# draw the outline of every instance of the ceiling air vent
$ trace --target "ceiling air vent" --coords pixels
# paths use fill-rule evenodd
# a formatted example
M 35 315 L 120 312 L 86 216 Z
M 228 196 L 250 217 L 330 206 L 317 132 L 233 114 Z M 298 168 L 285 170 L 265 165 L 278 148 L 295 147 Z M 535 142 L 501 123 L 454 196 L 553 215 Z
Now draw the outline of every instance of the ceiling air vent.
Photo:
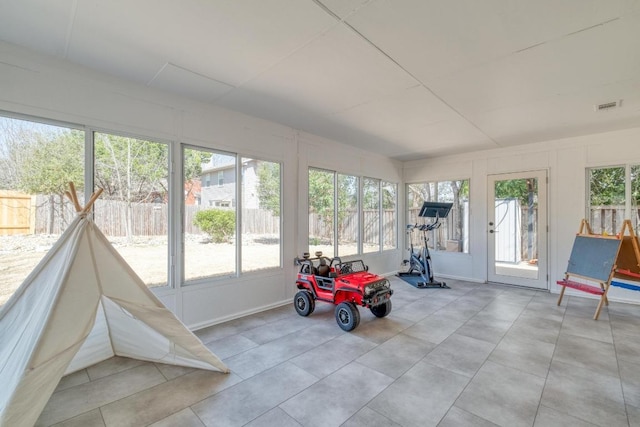
M 610 110 L 621 106 L 622 104 L 622 100 L 618 100 L 620 101 L 615 101 L 596 105 L 595 104 L 594 109 L 597 113 L 599 111 Z

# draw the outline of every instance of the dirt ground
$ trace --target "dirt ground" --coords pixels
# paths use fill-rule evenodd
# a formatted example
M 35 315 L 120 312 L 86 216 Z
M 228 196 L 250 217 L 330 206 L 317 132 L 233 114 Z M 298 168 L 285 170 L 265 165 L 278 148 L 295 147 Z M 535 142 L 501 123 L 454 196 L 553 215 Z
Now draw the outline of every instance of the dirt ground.
M 35 235 L 37 236 L 0 236 L 0 306 L 4 304 L 36 266 L 60 236 Z M 167 278 L 168 252 L 166 239 L 157 239 L 139 238 L 128 244 L 121 239 L 109 239 L 116 249 L 148 286 L 165 286 Z M 185 278 L 190 279 L 234 272 L 235 268 L 236 246 L 228 243 L 221 244 L 205 243 L 201 236 L 186 238 L 185 247 Z M 250 238 L 243 247 L 243 257 L 242 261 L 243 271 L 249 271 L 278 265 L 280 254 L 278 242 L 274 237 Z

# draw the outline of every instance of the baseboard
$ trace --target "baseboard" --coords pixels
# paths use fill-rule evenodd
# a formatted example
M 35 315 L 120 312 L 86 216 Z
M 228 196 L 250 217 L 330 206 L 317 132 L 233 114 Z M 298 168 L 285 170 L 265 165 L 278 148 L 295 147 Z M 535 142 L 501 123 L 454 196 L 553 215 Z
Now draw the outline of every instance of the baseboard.
M 211 320 L 211 321 L 202 322 L 186 326 L 192 331 L 195 331 L 230 321 L 234 320 L 254 314 L 266 311 L 272 309 L 284 306 L 288 304 L 292 304 L 292 299 L 287 299 L 287 300 L 274 303 L 268 305 L 262 306 L 249 310 L 244 311 L 227 316 Z

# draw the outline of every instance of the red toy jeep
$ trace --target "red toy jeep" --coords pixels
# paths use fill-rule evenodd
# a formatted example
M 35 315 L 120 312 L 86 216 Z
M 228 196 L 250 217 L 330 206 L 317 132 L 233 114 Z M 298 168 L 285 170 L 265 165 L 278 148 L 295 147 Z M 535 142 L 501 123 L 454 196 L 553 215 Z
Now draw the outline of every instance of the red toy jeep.
M 299 290 L 294 297 L 294 305 L 298 314 L 302 316 L 309 316 L 314 310 L 316 300 L 332 303 L 336 305 L 335 317 L 338 324 L 344 331 L 350 331 L 356 328 L 360 321 L 360 316 L 357 306 L 368 307 L 375 316 L 381 318 L 386 316 L 390 313 L 392 306 L 390 298 L 393 293 L 388 280 L 380 276 L 368 272 L 368 267 L 360 260 L 342 262 L 338 256 L 332 259 L 322 256 L 322 252 L 316 252 L 313 259 L 306 252 L 302 258 L 296 258 L 296 263 L 301 266 L 297 276 L 296 285 Z

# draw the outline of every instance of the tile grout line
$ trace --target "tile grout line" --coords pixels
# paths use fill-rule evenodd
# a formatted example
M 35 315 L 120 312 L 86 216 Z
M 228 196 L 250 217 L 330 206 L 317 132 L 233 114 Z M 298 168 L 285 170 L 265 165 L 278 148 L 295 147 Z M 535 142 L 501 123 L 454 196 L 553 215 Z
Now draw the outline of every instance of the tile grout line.
M 536 420 L 538 417 L 540 410 L 542 406 L 542 400 L 549 376 L 554 357 L 557 349 L 557 345 L 560 338 L 561 331 L 564 324 L 564 320 L 566 315 L 567 307 L 565 305 L 562 316 L 562 320 L 559 331 L 554 343 L 554 350 L 552 354 L 549 362 L 549 366 L 547 370 L 547 375 L 545 376 L 543 385 L 535 416 L 534 415 L 533 425 L 535 425 Z M 567 300 L 568 305 L 569 300 Z

